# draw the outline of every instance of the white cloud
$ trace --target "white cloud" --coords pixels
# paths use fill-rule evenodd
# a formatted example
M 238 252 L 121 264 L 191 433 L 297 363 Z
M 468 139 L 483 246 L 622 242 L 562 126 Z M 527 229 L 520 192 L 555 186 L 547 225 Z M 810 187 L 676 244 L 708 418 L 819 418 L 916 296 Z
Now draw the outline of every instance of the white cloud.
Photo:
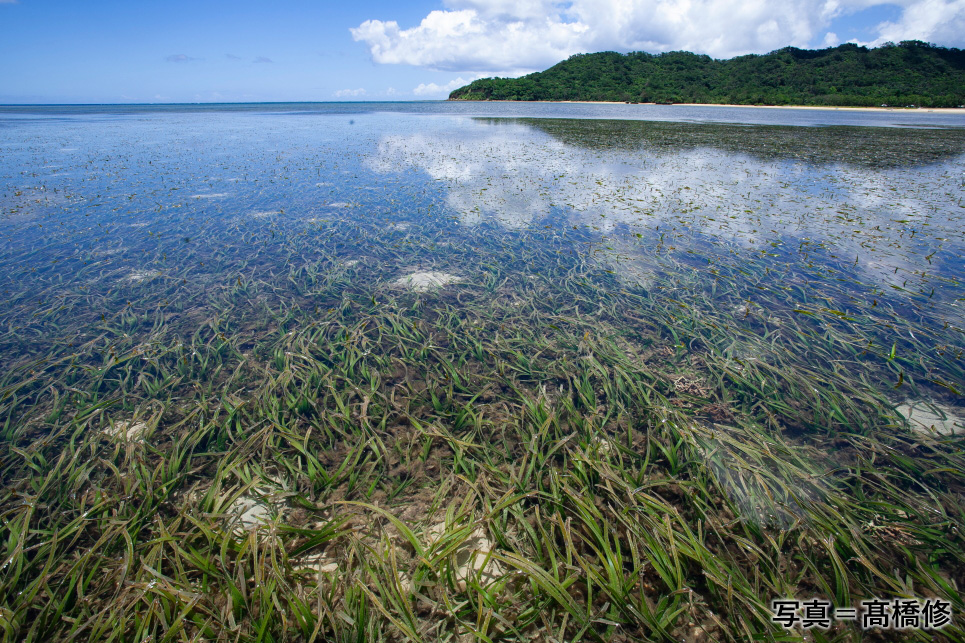
M 762 53 L 789 45 L 804 47 L 828 43 L 833 34 L 825 34 L 834 18 L 879 5 L 897 5 L 903 9 L 899 21 L 879 25 L 881 40 L 921 39 L 947 45 L 965 44 L 965 0 L 719 0 L 444 0 L 445 9 L 432 11 L 416 26 L 406 29 L 394 21 L 368 20 L 350 31 L 355 40 L 366 43 L 375 62 L 414 65 L 444 71 L 499 72 L 505 76 L 543 69 L 575 53 L 609 50 L 661 52 L 683 49 L 722 58 L 749 53 Z
M 822 45 L 825 47 L 832 47 L 837 45 L 841 42 L 837 34 L 833 32 L 829 32 L 824 35 Z
M 447 95 L 456 88 L 461 87 L 472 81 L 459 77 L 444 85 L 440 85 L 435 83 L 422 83 L 413 89 L 413 94 L 418 96 L 439 95 Z
M 947 45 L 961 46 L 965 40 L 965 0 L 918 0 L 907 5 L 898 22 L 886 22 L 878 25 L 879 37 L 876 44 L 886 41 L 898 42 L 902 40 L 922 40 Z
M 350 97 L 357 97 L 362 96 L 366 94 L 366 90 L 363 88 L 356 89 L 344 89 L 338 90 L 334 92 L 335 97 L 339 98 Z
M 580 48 L 580 41 L 588 27 L 578 23 L 565 23 L 548 17 L 543 19 L 520 19 L 511 14 L 493 14 L 472 9 L 451 11 L 433 11 L 416 27 L 403 31 L 395 21 L 370 20 L 351 30 L 354 39 L 368 43 L 374 61 L 381 63 L 402 63 L 449 71 L 485 71 L 494 70 L 520 73 L 558 62 Z

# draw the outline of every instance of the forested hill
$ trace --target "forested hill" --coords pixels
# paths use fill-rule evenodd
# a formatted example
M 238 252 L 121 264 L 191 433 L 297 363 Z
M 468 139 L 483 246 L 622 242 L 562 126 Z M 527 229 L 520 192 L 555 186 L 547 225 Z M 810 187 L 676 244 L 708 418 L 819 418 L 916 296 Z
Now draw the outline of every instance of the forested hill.
M 763 55 L 746 55 L 723 61 L 683 51 L 655 55 L 639 52 L 624 55 L 614 52 L 575 55 L 549 69 L 515 79 L 501 78 L 480 79 L 450 93 L 450 100 L 553 100 L 800 105 L 877 106 L 884 104 L 894 106 L 956 107 L 965 103 L 965 50 L 935 46 L 919 41 L 906 41 L 871 49 L 851 44 L 820 50 L 805 50 L 789 47 Z

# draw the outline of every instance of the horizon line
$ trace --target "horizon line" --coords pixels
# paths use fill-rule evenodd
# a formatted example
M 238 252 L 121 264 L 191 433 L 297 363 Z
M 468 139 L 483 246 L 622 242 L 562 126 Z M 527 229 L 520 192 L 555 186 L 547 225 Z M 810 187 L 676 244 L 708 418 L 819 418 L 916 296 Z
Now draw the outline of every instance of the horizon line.
M 353 104 L 376 103 L 409 103 L 432 102 L 448 102 L 448 99 L 417 99 L 413 100 L 373 100 L 351 101 L 329 100 L 304 100 L 282 101 L 233 101 L 189 102 L 162 102 L 148 103 L 144 102 L 116 103 L 83 102 L 73 103 L 0 103 L 0 107 L 23 107 L 90 106 L 94 107 L 113 106 L 168 106 L 191 105 L 272 105 L 295 104 Z

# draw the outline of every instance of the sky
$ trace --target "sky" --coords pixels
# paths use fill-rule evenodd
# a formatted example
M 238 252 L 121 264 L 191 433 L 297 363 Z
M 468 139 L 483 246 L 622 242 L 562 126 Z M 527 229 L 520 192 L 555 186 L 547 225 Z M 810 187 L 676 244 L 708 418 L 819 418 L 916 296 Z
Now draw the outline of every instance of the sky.
M 660 52 L 686 50 L 722 58 L 773 51 L 782 47 L 821 48 L 853 41 L 867 46 L 912 39 L 965 49 L 965 0 L 481 0 L 115 0 L 0 0 L 0 103 L 127 103 L 402 100 L 444 99 L 452 89 L 484 76 L 516 76 L 546 68 L 574 54 L 608 50 Z

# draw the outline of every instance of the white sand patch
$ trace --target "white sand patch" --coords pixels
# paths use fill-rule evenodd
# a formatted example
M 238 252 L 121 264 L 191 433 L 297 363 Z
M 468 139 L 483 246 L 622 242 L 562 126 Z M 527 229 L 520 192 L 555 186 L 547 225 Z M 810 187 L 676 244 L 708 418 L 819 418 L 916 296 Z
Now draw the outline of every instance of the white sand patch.
M 352 204 L 345 202 L 333 202 L 335 203 L 331 203 L 326 207 L 339 208 L 346 208 L 353 207 L 353 204 Z
M 200 199 L 218 198 L 227 197 L 229 193 L 210 193 L 206 194 L 199 194 L 191 195 L 191 198 Z
M 344 267 L 354 267 L 354 266 L 359 264 L 360 262 L 359 260 L 355 259 L 351 259 L 349 260 L 345 260 L 339 263 Z
M 154 278 L 161 274 L 155 271 L 135 270 L 127 275 L 126 280 L 133 283 L 137 283 Z
M 129 224 L 128 223 L 129 227 L 139 228 L 148 226 L 149 224 L 145 222 L 141 222 L 139 223 L 133 223 Z
M 947 406 L 930 402 L 920 401 L 902 403 L 895 410 L 910 423 L 912 431 L 918 434 L 948 436 L 965 433 L 965 419 L 956 414 L 955 410 Z
M 733 307 L 731 312 L 734 316 L 742 319 L 748 317 L 761 314 L 763 310 L 760 306 L 752 302 L 745 302 Z
M 407 223 L 394 223 L 387 225 L 388 229 L 399 231 L 404 231 L 408 230 L 411 226 Z
M 616 451 L 617 449 L 616 445 L 612 441 L 605 437 L 599 436 L 595 436 L 590 442 L 590 449 L 599 455 L 604 456 Z
M 271 507 L 254 496 L 247 494 L 243 494 L 225 508 L 224 513 L 234 516 L 233 522 L 236 531 L 247 531 L 271 520 Z
M 115 421 L 102 430 L 102 433 L 111 437 L 126 441 L 133 441 L 142 439 L 143 435 L 148 431 L 148 425 L 142 422 L 122 421 Z
M 249 216 L 256 218 L 265 218 L 281 214 L 281 211 L 274 210 L 276 211 L 259 211 L 251 212 Z
M 286 499 L 287 495 L 287 487 L 278 471 L 267 470 L 262 473 L 262 479 L 253 487 L 233 501 L 223 512 L 235 518 L 230 522 L 235 533 L 245 532 L 271 521 L 274 516 L 284 517 L 289 509 Z
M 655 258 L 645 255 L 637 247 L 614 240 L 606 240 L 611 245 L 595 250 L 594 258 L 596 262 L 603 270 L 611 272 L 623 283 L 628 286 L 639 287 L 649 290 L 657 280 L 657 263 Z
M 213 491 L 210 480 L 196 485 L 189 490 L 178 494 L 179 504 L 198 507 L 196 509 L 225 518 L 225 528 L 236 536 L 240 536 L 273 520 L 275 516 L 284 518 L 289 509 L 287 499 L 290 495 L 280 473 L 273 471 L 262 471 L 258 479 L 241 493 L 237 487 L 219 487 Z
M 487 585 L 500 578 L 506 573 L 502 565 L 498 561 L 491 558 L 487 561 L 490 553 L 495 547 L 494 543 L 490 541 L 482 527 L 477 527 L 470 534 L 457 548 L 453 554 L 455 567 L 453 571 L 457 591 L 465 591 L 470 579 L 474 578 L 483 586 Z M 439 523 L 429 528 L 426 534 L 428 538 L 430 546 L 440 541 L 446 533 L 446 523 Z
M 464 281 L 462 277 L 446 273 L 433 271 L 427 271 L 425 272 L 417 272 L 401 277 L 393 282 L 394 285 L 408 289 L 415 292 L 426 292 L 444 287 L 449 284 L 458 283 Z
M 333 562 L 323 553 L 307 554 L 290 560 L 294 570 L 305 570 L 328 574 L 336 572 L 339 567 L 337 563 Z
M 647 268 L 641 267 L 631 262 L 621 266 L 621 269 L 615 270 L 623 282 L 633 286 L 638 286 L 649 290 L 656 280 L 656 276 L 654 272 Z
M 283 515 L 286 508 L 285 501 L 262 496 L 253 490 L 243 494 L 223 509 L 223 513 L 230 517 L 229 523 L 233 530 L 237 534 L 248 531 L 271 521 L 274 515 Z

